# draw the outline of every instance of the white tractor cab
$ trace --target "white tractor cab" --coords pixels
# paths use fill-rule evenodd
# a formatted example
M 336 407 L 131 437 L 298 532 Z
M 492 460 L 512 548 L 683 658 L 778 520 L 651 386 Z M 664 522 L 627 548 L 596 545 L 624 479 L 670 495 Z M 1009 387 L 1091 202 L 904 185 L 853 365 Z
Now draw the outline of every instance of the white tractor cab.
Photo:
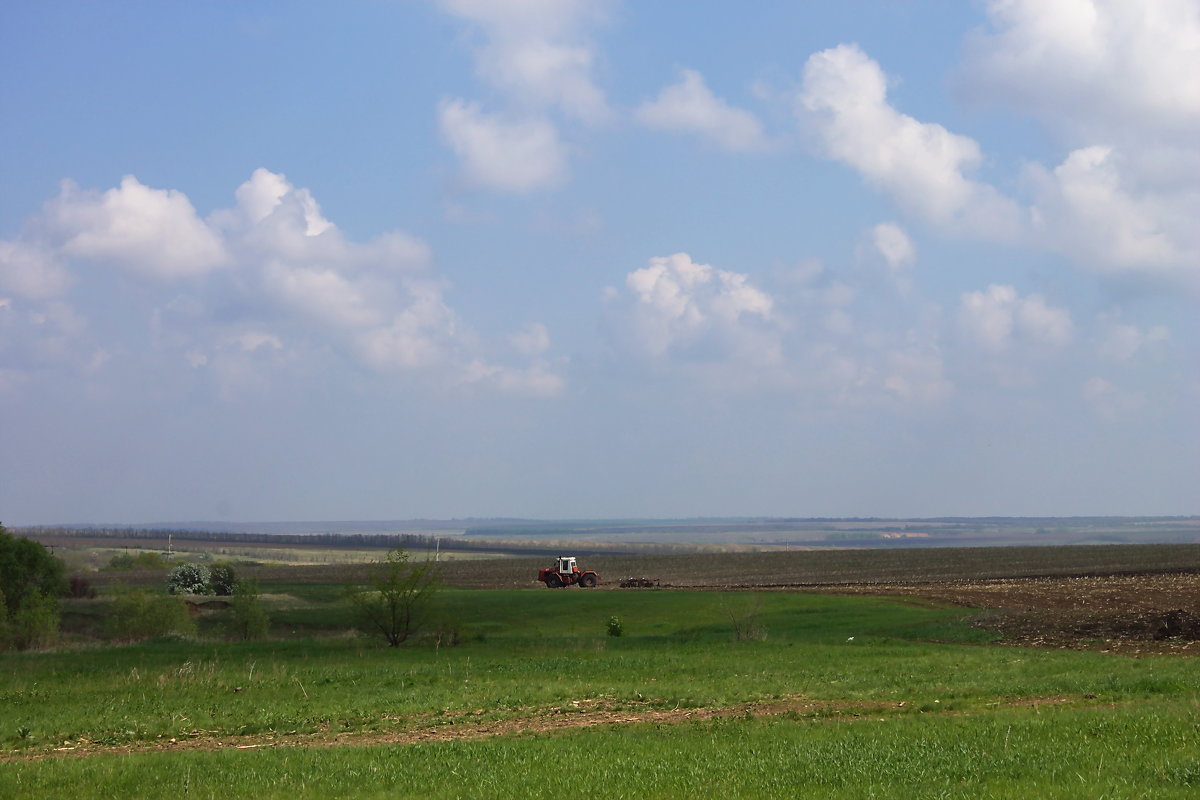
M 557 558 L 558 565 L 557 570 L 560 575 L 564 577 L 579 572 L 576 557 L 564 557 Z

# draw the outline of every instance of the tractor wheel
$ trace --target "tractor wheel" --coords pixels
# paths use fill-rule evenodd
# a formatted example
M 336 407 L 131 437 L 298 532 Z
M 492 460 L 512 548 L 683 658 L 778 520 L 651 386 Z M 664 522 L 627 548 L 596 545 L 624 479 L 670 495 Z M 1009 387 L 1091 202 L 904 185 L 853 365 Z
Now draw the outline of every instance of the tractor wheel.
M 547 588 L 560 588 L 563 586 L 563 582 L 560 576 L 556 574 L 551 574 L 546 581 Z
M 579 581 L 579 585 L 584 588 L 591 588 L 597 586 L 597 576 L 593 574 L 584 574 Z

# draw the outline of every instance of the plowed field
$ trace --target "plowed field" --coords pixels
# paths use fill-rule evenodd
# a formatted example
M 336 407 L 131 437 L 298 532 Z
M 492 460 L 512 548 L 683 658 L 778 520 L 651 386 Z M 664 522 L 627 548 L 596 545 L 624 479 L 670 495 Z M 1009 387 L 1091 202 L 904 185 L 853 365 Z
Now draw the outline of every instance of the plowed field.
M 876 585 L 848 585 L 836 587 L 836 593 L 898 595 L 988 610 L 974 624 L 1003 634 L 1005 642 L 1019 645 L 1101 650 L 1128 654 L 1165 653 L 1200 655 L 1200 574 L 1148 574 L 1128 576 L 1039 578 Z

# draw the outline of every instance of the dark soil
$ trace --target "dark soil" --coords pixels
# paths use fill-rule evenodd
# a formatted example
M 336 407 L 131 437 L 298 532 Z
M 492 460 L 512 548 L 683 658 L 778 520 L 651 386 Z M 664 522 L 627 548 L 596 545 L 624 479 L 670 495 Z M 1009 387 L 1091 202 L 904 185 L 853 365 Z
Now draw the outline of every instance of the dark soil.
M 1165 653 L 1200 656 L 1200 574 L 1187 574 L 1152 574 L 1100 577 L 1048 578 L 945 582 L 882 586 L 866 585 L 837 587 L 838 593 L 914 596 L 988 611 L 974 621 L 975 626 L 1000 633 L 1005 644 L 1095 650 L 1128 654 Z

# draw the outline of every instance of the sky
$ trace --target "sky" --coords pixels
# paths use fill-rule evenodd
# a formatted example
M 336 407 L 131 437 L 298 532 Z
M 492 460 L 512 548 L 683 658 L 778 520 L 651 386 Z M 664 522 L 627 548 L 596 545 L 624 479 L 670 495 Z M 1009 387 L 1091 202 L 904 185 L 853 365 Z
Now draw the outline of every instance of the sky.
M 50 1 L 0 3 L 0 517 L 7 525 L 494 517 L 603 518 L 767 516 L 1168 515 L 1200 513 L 1200 6 L 1198 0 L 1024 0 L 836 3 L 594 0 L 402 0 L 91 3 Z

